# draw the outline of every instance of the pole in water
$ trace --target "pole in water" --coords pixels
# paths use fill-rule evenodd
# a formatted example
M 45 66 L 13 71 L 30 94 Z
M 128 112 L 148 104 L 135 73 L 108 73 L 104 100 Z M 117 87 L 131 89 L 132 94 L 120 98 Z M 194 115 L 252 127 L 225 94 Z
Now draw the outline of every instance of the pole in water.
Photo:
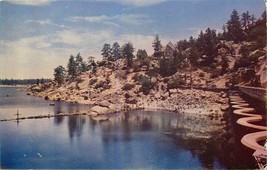
M 19 123 L 19 110 L 17 108 L 17 115 L 16 113 L 17 117 L 17 127 Z
M 17 115 L 16 113 L 17 117 L 17 121 L 19 118 L 19 110 L 17 108 Z

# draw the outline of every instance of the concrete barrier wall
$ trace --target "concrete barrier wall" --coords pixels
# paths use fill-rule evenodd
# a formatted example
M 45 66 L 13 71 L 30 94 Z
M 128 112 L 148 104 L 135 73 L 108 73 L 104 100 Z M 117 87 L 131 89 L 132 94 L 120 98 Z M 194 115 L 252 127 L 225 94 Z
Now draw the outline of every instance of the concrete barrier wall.
M 257 87 L 242 86 L 238 86 L 239 90 L 244 93 L 253 98 L 261 101 L 266 101 L 266 89 Z

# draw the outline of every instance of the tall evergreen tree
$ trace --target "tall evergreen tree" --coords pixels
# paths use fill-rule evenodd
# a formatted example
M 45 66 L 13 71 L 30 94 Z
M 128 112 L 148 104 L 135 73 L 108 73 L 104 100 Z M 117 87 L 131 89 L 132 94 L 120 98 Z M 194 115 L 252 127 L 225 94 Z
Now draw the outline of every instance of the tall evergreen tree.
M 231 37 L 231 41 L 232 40 L 236 43 L 238 43 L 242 41 L 243 39 L 243 35 L 241 26 L 241 22 L 237 10 L 234 9 L 232 12 L 230 19 L 227 23 L 227 26 L 229 37 Z
M 154 49 L 154 55 L 159 61 L 162 55 L 162 50 L 161 52 L 162 47 L 161 42 L 159 38 L 159 36 L 160 35 L 156 34 L 155 38 L 152 44 L 152 46 Z
M 115 42 L 112 47 L 112 49 L 111 56 L 113 60 L 117 60 L 121 58 L 121 51 L 120 46 L 118 42 Z
M 249 27 L 253 26 L 252 25 L 252 17 L 247 10 L 246 12 L 242 13 L 241 18 L 241 23 L 242 29 L 246 32 L 244 33 L 248 33 Z
M 110 60 L 111 58 L 111 49 L 110 44 L 105 43 L 101 51 L 102 51 L 101 55 L 103 56 L 103 60 Z
M 77 70 L 77 74 L 81 74 L 79 73 L 83 72 L 82 66 L 83 64 L 83 59 L 80 53 L 79 52 L 76 56 L 75 61 L 76 59 Z
M 203 51 L 204 37 L 204 36 L 202 29 L 199 35 L 197 40 L 196 45 L 200 52 Z
M 185 39 L 183 40 L 181 40 L 177 42 L 177 46 L 179 51 L 183 51 L 190 47 L 190 43 Z
M 68 69 L 68 75 L 72 78 L 76 78 L 78 74 L 77 64 L 75 60 L 73 55 L 71 55 L 69 59 L 68 66 L 67 65 Z
M 63 84 L 65 76 L 65 73 L 66 71 L 64 67 L 60 65 L 59 67 L 58 65 L 58 67 L 54 69 L 54 79 L 58 84 L 59 85 Z
M 209 28 L 205 31 L 204 35 L 202 31 L 201 31 L 196 44 L 198 50 L 202 56 L 202 64 L 208 66 L 206 65 L 210 65 L 213 61 L 216 54 L 216 46 L 219 41 L 218 36 L 217 38 L 216 30 L 212 30 Z
M 129 42 L 130 43 L 125 44 L 122 49 L 122 54 L 123 58 L 125 58 L 127 62 L 127 66 L 130 67 L 132 66 L 134 55 L 133 56 L 134 49 L 133 44 Z

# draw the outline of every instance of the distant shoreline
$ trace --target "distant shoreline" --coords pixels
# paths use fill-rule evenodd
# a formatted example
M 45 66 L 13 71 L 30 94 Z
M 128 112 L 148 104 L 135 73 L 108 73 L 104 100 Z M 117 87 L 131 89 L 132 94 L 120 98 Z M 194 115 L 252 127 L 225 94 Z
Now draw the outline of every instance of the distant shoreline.
M 26 88 L 31 84 L 27 85 L 0 85 L 0 87 L 21 87 Z

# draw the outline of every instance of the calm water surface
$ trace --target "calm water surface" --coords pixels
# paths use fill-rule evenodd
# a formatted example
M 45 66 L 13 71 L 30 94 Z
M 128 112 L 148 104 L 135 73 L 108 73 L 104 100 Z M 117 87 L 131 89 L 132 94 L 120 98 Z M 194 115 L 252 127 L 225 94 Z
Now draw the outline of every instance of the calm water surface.
M 181 128 L 184 123 L 192 123 L 192 127 L 196 127 L 202 123 L 207 124 L 207 120 L 193 121 L 178 114 L 158 112 L 150 112 L 135 111 L 119 114 L 113 117 L 108 121 L 100 123 L 94 121 L 87 116 L 75 116 L 25 120 L 19 121 L 0 122 L 1 142 L 1 168 L 69 168 L 74 169 L 109 168 L 161 168 L 166 169 L 170 168 L 181 169 L 202 169 L 209 168 L 214 169 L 239 168 L 254 168 L 247 160 L 251 161 L 251 159 L 239 159 L 235 153 L 228 152 L 223 148 L 226 140 L 216 133 L 207 134 L 199 133 L 197 129 L 188 129 L 186 126 Z M 1 119 L 14 117 L 18 109 L 21 115 L 57 114 L 61 112 L 75 113 L 87 111 L 91 106 L 82 105 L 59 102 L 55 103 L 55 106 L 49 106 L 49 102 L 36 97 L 26 95 L 26 91 L 18 88 L 2 88 L 0 90 L 0 115 Z M 8 93 L 9 97 L 5 97 Z

